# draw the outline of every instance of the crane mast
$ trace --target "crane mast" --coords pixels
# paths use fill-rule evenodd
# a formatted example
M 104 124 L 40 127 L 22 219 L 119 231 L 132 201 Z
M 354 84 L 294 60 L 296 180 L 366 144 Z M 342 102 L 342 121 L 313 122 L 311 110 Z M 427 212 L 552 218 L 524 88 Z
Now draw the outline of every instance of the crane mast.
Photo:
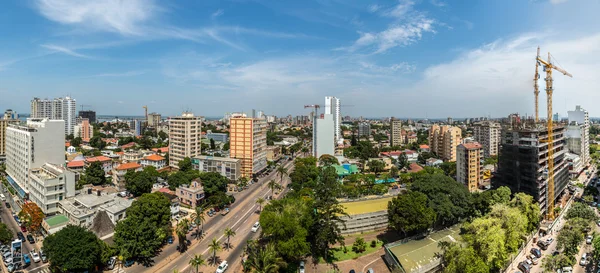
M 540 48 L 538 45 L 536 59 L 536 63 L 534 79 L 534 87 L 535 107 L 535 122 L 538 123 L 539 121 L 539 107 L 538 103 L 539 91 L 538 81 L 540 77 L 538 70 L 539 65 L 539 61 L 538 60 L 540 56 Z

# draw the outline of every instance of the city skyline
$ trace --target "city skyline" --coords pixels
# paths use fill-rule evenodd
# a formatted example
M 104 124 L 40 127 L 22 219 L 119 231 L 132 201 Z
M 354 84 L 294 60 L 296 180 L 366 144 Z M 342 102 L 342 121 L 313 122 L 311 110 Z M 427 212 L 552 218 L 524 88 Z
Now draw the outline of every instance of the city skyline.
M 228 1 L 190 4 L 149 1 L 101 1 L 89 2 L 45 0 L 39 1 L 5 3 L 6 14 L 0 17 L 4 48 L 0 53 L 0 96 L 11 100 L 1 100 L 0 107 L 26 113 L 32 98 L 74 96 L 80 105 L 90 105 L 100 114 L 123 115 L 140 115 L 143 105 L 165 116 L 174 116 L 189 108 L 201 116 L 218 116 L 225 112 L 259 109 L 278 116 L 308 114 L 303 104 L 322 103 L 324 95 L 341 98 L 343 116 L 469 117 L 484 116 L 500 117 L 515 112 L 531 115 L 533 111 L 533 83 L 535 48 L 540 45 L 543 53 L 550 51 L 561 66 L 573 74 L 573 79 L 555 75 L 554 111 L 562 114 L 580 104 L 590 111 L 590 116 L 597 116 L 593 107 L 582 102 L 600 99 L 594 87 L 599 84 L 593 72 L 598 66 L 594 60 L 600 44 L 600 32 L 592 14 L 600 5 L 592 1 L 517 1 L 458 3 L 447 1 L 325 1 L 281 4 L 275 1 Z M 545 84 L 540 81 L 540 116 L 545 117 Z M 460 103 L 477 102 L 464 108 Z M 356 105 L 345 109 L 343 104 Z

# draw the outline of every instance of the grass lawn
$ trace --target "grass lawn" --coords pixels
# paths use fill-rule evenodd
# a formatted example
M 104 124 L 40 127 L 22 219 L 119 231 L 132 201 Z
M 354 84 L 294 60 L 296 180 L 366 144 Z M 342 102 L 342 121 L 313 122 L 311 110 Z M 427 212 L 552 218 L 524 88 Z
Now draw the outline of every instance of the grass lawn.
M 367 242 L 367 247 L 365 251 L 361 253 L 356 253 L 352 251 L 352 245 L 346 246 L 347 249 L 347 253 L 344 253 L 342 247 L 332 248 L 332 253 L 333 255 L 332 262 L 337 262 L 351 259 L 355 259 L 362 256 L 375 252 L 383 246 L 383 242 L 382 241 L 378 241 L 376 247 L 371 247 L 371 241 Z M 320 263 L 324 263 L 326 261 L 322 260 L 321 259 Z
M 361 201 L 353 202 L 341 203 L 345 208 L 346 213 L 350 215 L 354 215 L 374 212 L 378 211 L 387 210 L 387 206 L 392 197 L 382 198 L 370 200 Z

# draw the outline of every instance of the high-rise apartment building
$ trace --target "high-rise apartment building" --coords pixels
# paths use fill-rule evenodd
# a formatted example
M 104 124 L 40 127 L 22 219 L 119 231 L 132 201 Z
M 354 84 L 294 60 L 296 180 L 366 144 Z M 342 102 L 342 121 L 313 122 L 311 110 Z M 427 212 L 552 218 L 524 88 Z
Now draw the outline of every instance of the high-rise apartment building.
M 473 129 L 473 136 L 475 140 L 480 143 L 483 147 L 484 153 L 484 157 L 487 158 L 491 156 L 497 156 L 500 144 L 501 132 L 501 127 L 499 123 L 490 121 L 482 121 L 474 124 Z
M 0 162 L 4 162 L 6 157 L 6 131 L 9 125 L 12 124 L 18 124 L 19 122 L 18 120 L 14 119 L 0 119 Z
M 78 117 L 85 118 L 87 118 L 90 123 L 96 123 L 96 112 L 91 110 L 82 110 L 78 112 Z
M 402 124 L 401 120 L 396 119 L 392 117 L 390 121 L 390 146 L 399 146 L 403 143 L 402 136 L 401 132 L 402 130 Z
M 250 118 L 240 115 L 235 115 L 230 118 L 230 157 L 240 159 L 241 161 L 241 176 L 251 178 L 253 174 L 257 173 L 267 167 L 266 151 L 267 143 L 266 139 L 267 129 L 267 124 L 265 120 L 261 118 Z
M 161 120 L 161 114 L 155 113 L 151 113 L 149 114 L 148 115 L 148 122 L 147 126 L 150 127 L 154 128 L 158 128 L 160 124 Z
M 313 156 L 317 158 L 317 159 L 321 156 L 326 154 L 334 156 L 335 154 L 335 144 L 336 142 L 335 135 L 334 116 L 329 114 L 324 114 L 322 118 L 315 119 L 315 123 L 313 126 Z
M 13 109 L 7 109 L 4 113 L 3 119 L 8 120 L 16 120 L 20 117 L 19 116 L 17 112 L 12 110 Z
M 365 137 L 368 139 L 371 133 L 371 130 L 370 123 L 366 122 L 362 122 L 358 124 L 358 138 L 360 139 L 364 137 Z
M 429 135 L 429 144 L 431 151 L 438 155 L 437 156 L 446 161 L 456 161 L 456 151 L 457 147 L 462 141 L 462 131 L 459 127 L 449 126 L 440 126 L 435 124 L 430 128 Z
M 61 165 L 65 163 L 64 150 L 65 137 L 64 130 L 64 120 L 59 120 L 39 119 L 29 118 L 26 125 L 22 126 L 15 124 L 9 126 L 6 131 L 6 167 L 7 179 L 10 186 L 14 188 L 18 198 L 14 204 L 22 204 L 23 201 L 29 199 L 29 194 L 33 186 L 31 183 L 31 172 L 35 169 L 41 168 L 46 163 Z M 41 207 L 46 204 L 38 204 Z
M 456 161 L 457 173 L 456 171 L 457 181 L 465 185 L 471 193 L 478 190 L 479 185 L 483 180 L 483 149 L 482 145 L 476 142 L 469 143 L 461 144 L 457 147 L 457 156 Z
M 568 111 L 568 119 L 569 123 L 566 134 L 567 138 L 567 144 L 569 151 L 578 155 L 579 155 L 583 166 L 587 166 L 591 160 L 589 152 L 589 132 L 590 126 L 589 115 L 587 111 L 581 107 L 582 106 L 577 105 L 575 111 Z
M 81 138 L 83 142 L 89 142 L 90 140 L 93 136 L 93 126 L 88 122 L 90 121 L 86 118 L 78 118 L 77 121 L 77 125 L 75 125 L 74 130 L 74 137 L 79 137 Z
M 178 163 L 186 157 L 190 158 L 201 155 L 201 128 L 202 118 L 194 115 L 193 113 L 185 112 L 181 116 L 171 117 L 169 119 L 169 165 L 173 167 L 178 167 Z
M 329 114 L 333 116 L 334 125 L 334 135 L 335 141 L 337 141 L 343 138 L 341 134 L 341 110 L 340 99 L 335 97 L 330 96 L 326 96 L 325 99 L 325 110 L 324 114 Z
M 44 118 L 56 120 L 65 120 L 65 135 L 73 134 L 74 127 L 76 124 L 76 100 L 70 97 L 66 97 L 64 98 L 56 98 L 52 100 L 35 98 L 31 101 L 31 118 Z
M 501 145 L 498 162 L 498 168 L 492 180 L 492 184 L 494 188 L 505 186 L 509 187 L 513 193 L 523 192 L 533 196 L 534 202 L 538 202 L 543 213 L 547 210 L 549 200 L 556 203 L 569 182 L 569 174 L 568 165 L 565 159 L 566 148 L 565 127 L 553 126 L 553 143 L 554 151 L 553 155 L 554 165 L 554 196 L 548 196 L 548 183 L 549 179 L 548 170 L 548 134 L 547 129 L 543 126 L 532 128 L 523 128 L 503 130 L 501 138 Z

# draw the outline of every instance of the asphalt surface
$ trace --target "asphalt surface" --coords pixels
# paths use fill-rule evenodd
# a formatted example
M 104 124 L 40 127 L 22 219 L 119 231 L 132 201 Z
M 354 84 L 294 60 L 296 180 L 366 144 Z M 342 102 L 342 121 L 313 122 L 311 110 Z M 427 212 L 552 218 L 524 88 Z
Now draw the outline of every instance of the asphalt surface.
M 224 216 L 217 214 L 212 217 L 206 217 L 206 221 L 204 224 L 204 239 L 198 240 L 192 237 L 193 232 L 188 233 L 187 237 L 192 243 L 188 250 L 183 253 L 179 253 L 176 249 L 177 244 L 177 240 L 172 244 L 166 246 L 159 255 L 154 258 L 155 264 L 148 266 L 137 263 L 128 268 L 123 268 L 126 273 L 158 272 L 171 273 L 176 269 L 180 272 L 190 272 L 189 260 L 195 255 L 201 254 L 209 263 L 205 271 L 208 272 L 216 267 L 220 261 L 227 260 L 229 264 L 229 272 L 237 272 L 237 270 L 231 270 L 241 264 L 241 257 L 246 241 L 259 236 L 259 232 L 255 233 L 250 230 L 253 224 L 258 221 L 259 215 L 257 212 L 258 206 L 256 203 L 258 197 L 266 198 L 271 195 L 270 190 L 266 185 L 269 180 L 273 179 L 279 182 L 279 178 L 274 170 L 267 176 L 260 178 L 258 182 L 251 185 L 245 191 L 233 193 L 236 200 L 230 207 L 230 212 Z M 212 253 L 209 253 L 208 245 L 213 238 L 217 238 L 221 243 L 225 243 L 227 239 L 223 234 L 224 229 L 228 227 L 232 228 L 237 234 L 231 238 L 232 249 L 222 250 L 217 253 L 217 263 L 212 263 Z M 289 161 L 284 164 L 290 173 L 293 168 L 293 161 Z

